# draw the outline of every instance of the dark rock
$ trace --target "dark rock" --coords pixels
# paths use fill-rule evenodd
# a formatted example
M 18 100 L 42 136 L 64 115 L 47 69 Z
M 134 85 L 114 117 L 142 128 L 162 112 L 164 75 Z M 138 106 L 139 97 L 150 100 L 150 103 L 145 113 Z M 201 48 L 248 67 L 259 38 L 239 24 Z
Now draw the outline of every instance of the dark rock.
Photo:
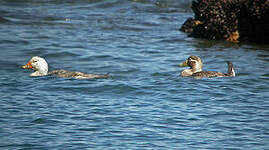
M 192 9 L 194 13 L 194 18 L 188 18 L 182 26 L 180 30 L 184 32 L 190 33 L 191 37 L 205 38 L 211 40 L 219 40 L 224 39 L 232 42 L 236 42 L 246 40 L 255 42 L 260 43 L 269 43 L 268 39 L 269 33 L 269 20 L 268 22 L 269 14 L 269 0 L 197 0 L 192 2 Z
M 194 28 L 198 25 L 202 23 L 201 22 L 196 20 L 192 18 L 188 18 L 181 27 L 180 30 L 187 33 L 192 33 Z

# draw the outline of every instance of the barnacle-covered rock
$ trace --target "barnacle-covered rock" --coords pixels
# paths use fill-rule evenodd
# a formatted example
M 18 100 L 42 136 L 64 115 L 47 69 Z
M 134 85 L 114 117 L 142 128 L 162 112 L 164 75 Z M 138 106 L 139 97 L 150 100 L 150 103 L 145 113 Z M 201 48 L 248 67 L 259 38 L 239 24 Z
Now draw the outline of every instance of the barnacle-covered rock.
M 181 27 L 180 30 L 187 33 L 192 33 L 194 28 L 198 25 L 201 24 L 202 24 L 202 22 L 198 20 L 196 20 L 192 18 L 188 18 Z
M 260 43 L 269 44 L 269 0 L 250 0 L 242 6 L 241 10 L 238 16 L 238 26 L 240 33 L 241 40 L 245 40 L 257 43 Z
M 261 43 L 265 43 L 268 38 L 269 34 L 269 20 L 268 22 L 269 14 L 268 15 L 269 7 L 269 0 L 194 0 L 192 3 L 192 9 L 194 13 L 194 18 L 188 18 L 182 26 L 180 30 L 184 32 L 190 33 L 190 36 L 194 37 L 210 39 L 211 40 L 216 39 L 218 40 L 222 39 L 236 43 L 242 40 L 247 40 L 256 42 Z M 200 23 L 194 23 L 198 21 Z

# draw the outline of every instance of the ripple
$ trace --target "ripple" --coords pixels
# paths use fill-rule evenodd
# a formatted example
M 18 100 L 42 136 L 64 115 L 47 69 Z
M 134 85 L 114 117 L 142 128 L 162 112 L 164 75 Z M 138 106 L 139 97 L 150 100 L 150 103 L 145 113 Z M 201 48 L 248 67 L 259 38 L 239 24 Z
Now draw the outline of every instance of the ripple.
M 3 17 L 0 17 L 0 23 L 5 23 L 9 22 L 9 20 Z
M 218 41 L 209 41 L 190 38 L 177 30 L 181 23 L 192 14 L 189 7 L 191 3 L 173 0 L 165 1 L 139 0 L 119 1 L 121 0 L 103 1 L 96 0 L 69 2 L 62 3 L 54 0 L 46 1 L 36 1 L 28 0 L 24 2 L 15 1 L 11 2 L 5 0 L 1 4 L 0 30 L 2 34 L 0 42 L 3 52 L 0 57 L 0 100 L 0 120 L 1 124 L 0 141 L 3 149 L 152 149 L 248 149 L 252 147 L 265 150 L 268 146 L 268 89 L 268 74 L 264 71 L 268 69 L 266 46 L 248 45 L 235 45 L 230 43 Z M 51 76 L 37 77 L 28 77 L 33 70 L 24 70 L 19 67 L 24 64 L 34 55 L 44 56 L 49 63 L 51 69 L 62 69 L 101 74 L 109 72 L 113 77 L 106 79 L 79 80 L 68 78 L 59 78 Z M 233 78 L 215 78 L 205 79 L 183 78 L 178 75 L 183 68 L 178 68 L 179 60 L 183 60 L 190 55 L 198 55 L 204 58 L 205 64 L 204 69 L 221 71 L 226 72 L 227 66 L 222 61 L 229 60 L 235 64 L 237 76 Z

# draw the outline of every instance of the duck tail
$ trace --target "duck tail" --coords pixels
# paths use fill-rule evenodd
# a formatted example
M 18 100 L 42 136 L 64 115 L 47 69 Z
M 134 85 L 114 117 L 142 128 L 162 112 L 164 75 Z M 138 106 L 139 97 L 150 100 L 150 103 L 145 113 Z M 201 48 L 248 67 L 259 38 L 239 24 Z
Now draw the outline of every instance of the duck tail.
M 107 73 L 103 75 L 100 75 L 101 78 L 110 78 L 112 76 L 108 73 Z
M 235 74 L 235 73 L 233 65 L 230 61 L 227 61 L 228 67 L 228 76 L 233 76 L 234 78 Z

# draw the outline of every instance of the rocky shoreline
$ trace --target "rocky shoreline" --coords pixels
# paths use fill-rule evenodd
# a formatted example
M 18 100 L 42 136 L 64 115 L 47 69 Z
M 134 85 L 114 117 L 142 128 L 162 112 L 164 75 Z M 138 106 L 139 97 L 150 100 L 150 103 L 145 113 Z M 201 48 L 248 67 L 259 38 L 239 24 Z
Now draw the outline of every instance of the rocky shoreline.
M 194 18 L 188 18 L 181 27 L 180 30 L 187 33 L 192 37 L 203 38 L 211 40 L 225 40 L 236 43 L 243 41 L 248 41 L 256 43 L 267 44 L 269 43 L 269 0 L 194 0 L 192 3 L 192 9 L 194 13 Z

